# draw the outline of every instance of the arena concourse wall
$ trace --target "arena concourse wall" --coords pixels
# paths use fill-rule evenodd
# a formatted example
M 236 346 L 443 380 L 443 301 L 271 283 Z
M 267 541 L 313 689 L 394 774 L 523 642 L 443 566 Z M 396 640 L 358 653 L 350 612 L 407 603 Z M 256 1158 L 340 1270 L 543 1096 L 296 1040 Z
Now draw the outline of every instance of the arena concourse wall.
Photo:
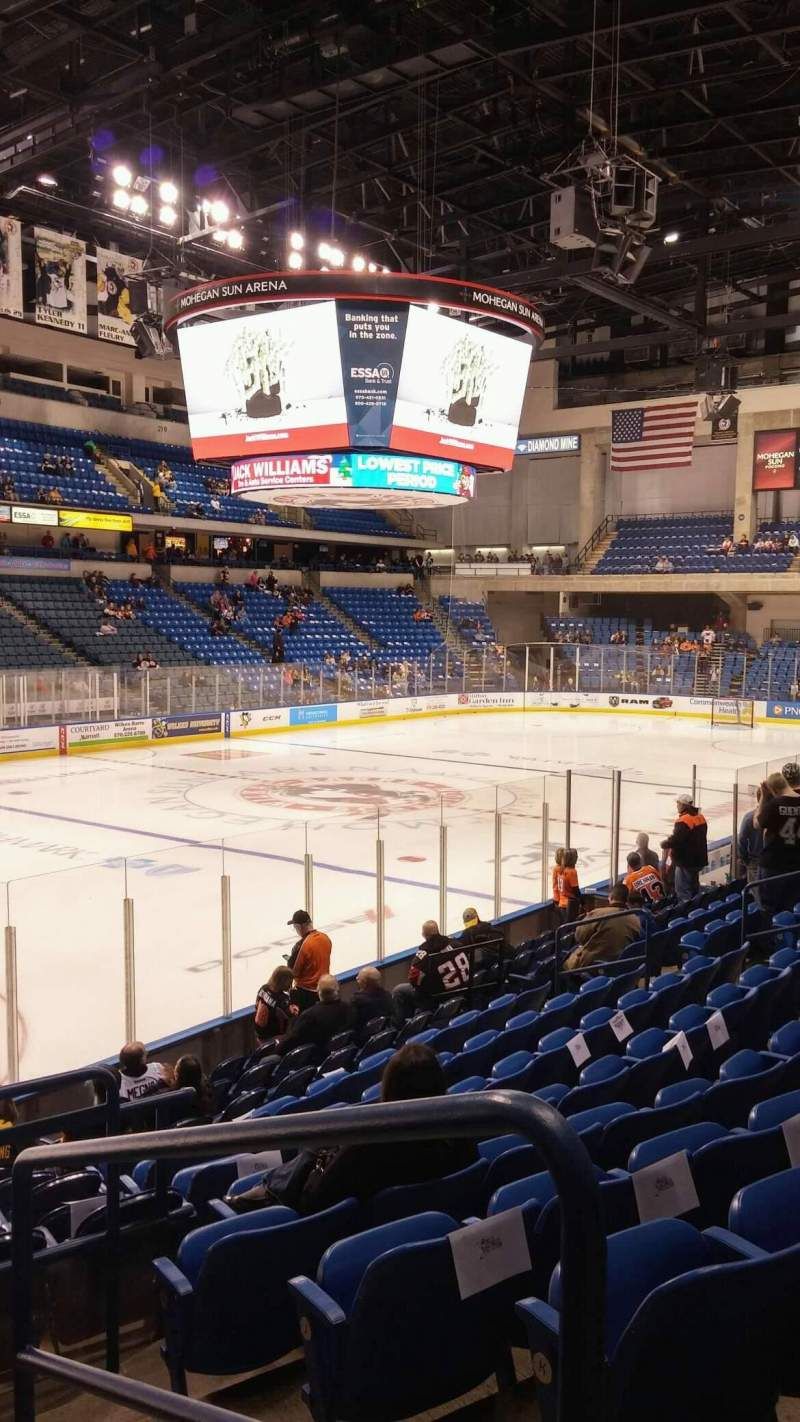
M 322 726 L 393 722 L 433 717 L 512 712 L 655 716 L 711 721 L 712 699 L 708 697 L 679 697 L 601 693 L 475 691 L 447 694 L 271 707 L 247 710 L 229 710 L 15 728 L 0 729 L 0 760 L 81 753 L 97 750 L 188 742 L 197 739 L 221 739 L 313 729 Z M 754 722 L 768 727 L 800 720 L 800 702 L 754 701 Z

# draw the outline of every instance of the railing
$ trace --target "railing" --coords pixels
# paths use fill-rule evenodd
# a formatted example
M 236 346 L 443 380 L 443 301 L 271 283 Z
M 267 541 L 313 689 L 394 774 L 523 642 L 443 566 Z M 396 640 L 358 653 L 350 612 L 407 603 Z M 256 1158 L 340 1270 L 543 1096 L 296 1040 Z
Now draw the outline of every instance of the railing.
M 342 1108 L 333 1115 L 326 1112 L 139 1135 L 135 1146 L 143 1158 L 204 1160 L 254 1149 L 294 1149 L 371 1143 L 391 1132 L 398 1140 L 488 1137 L 513 1132 L 523 1134 L 538 1148 L 553 1178 L 561 1205 L 561 1296 L 557 1414 L 558 1422 L 606 1422 L 604 1342 L 605 1298 L 605 1237 L 600 1218 L 598 1189 L 588 1152 L 562 1116 L 549 1103 L 522 1093 L 497 1091 L 456 1097 Z M 96 1163 L 110 1168 L 108 1232 L 118 1240 L 119 1210 L 118 1174 L 121 1163 L 130 1158 L 130 1140 L 124 1138 L 28 1148 L 15 1162 L 12 1175 L 13 1233 L 14 1422 L 35 1422 L 35 1374 L 59 1377 L 133 1408 L 143 1402 L 149 1415 L 195 1419 L 233 1418 L 237 1414 L 180 1410 L 181 1399 L 154 1389 L 145 1394 L 142 1385 L 81 1365 L 63 1366 L 65 1361 L 36 1347 L 33 1320 L 33 1221 L 31 1180 L 34 1169 L 57 1164 L 68 1171 Z
M 623 908 L 619 912 L 606 914 L 600 919 L 592 920 L 587 918 L 581 921 L 585 927 L 589 923 L 600 925 L 614 919 L 635 916 L 640 918 L 641 934 L 644 943 L 643 952 L 635 958 L 626 956 L 624 952 L 617 959 L 594 960 L 590 966 L 566 969 L 568 975 L 589 976 L 610 966 L 619 969 L 623 965 L 631 969 L 640 967 L 646 980 L 651 976 L 652 966 L 650 959 L 650 940 L 652 925 L 649 914 L 645 911 L 640 912 L 635 908 Z M 559 995 L 561 976 L 564 972 L 563 944 L 572 937 L 580 921 L 562 924 L 556 929 L 553 962 L 553 995 Z M 576 940 L 575 947 L 581 946 Z
M 167 667 L 149 671 L 126 668 L 71 667 L 0 672 L 0 729 L 190 714 L 374 701 L 463 692 L 564 692 L 748 698 L 800 700 L 800 647 L 795 649 L 789 668 L 778 650 L 745 651 L 716 645 L 711 652 L 662 652 L 658 647 L 541 641 L 504 647 L 486 642 L 471 643 L 464 639 L 470 657 L 445 646 L 423 659 L 393 659 L 380 648 L 364 648 L 369 666 L 348 668 L 303 663 Z M 452 631 L 463 638 L 455 620 Z
M 616 516 L 607 514 L 591 535 L 587 541 L 577 552 L 574 559 L 574 566 L 580 567 L 588 555 L 609 531 L 616 526 Z

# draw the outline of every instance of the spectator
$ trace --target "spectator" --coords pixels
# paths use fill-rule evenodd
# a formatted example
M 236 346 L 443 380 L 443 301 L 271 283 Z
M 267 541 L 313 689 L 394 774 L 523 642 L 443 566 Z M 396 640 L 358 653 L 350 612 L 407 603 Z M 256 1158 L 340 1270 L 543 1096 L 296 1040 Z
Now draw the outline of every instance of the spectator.
M 287 966 L 281 965 L 275 968 L 267 982 L 261 986 L 256 997 L 254 1021 L 255 1034 L 259 1041 L 263 1042 L 282 1035 L 286 1032 L 293 1016 L 297 1016 L 298 1008 L 291 1003 L 290 994 L 293 978 L 292 970 Z
M 96 636 L 104 636 L 117 635 L 117 629 L 113 622 L 106 618 L 104 618 L 100 623 Z
M 664 889 L 658 869 L 648 865 L 643 867 L 640 855 L 636 851 L 627 855 L 628 872 L 624 877 L 623 882 L 630 895 L 637 894 L 644 901 L 656 906 L 664 901 Z
M 48 551 L 54 548 L 55 544 L 55 540 L 50 530 L 46 531 L 41 540 L 41 546 Z
M 384 988 L 381 973 L 374 967 L 368 966 L 361 969 L 356 978 L 356 989 L 351 1000 L 351 1006 L 353 1013 L 353 1029 L 357 1041 L 365 1039 L 365 1029 L 371 1020 L 382 1017 L 391 1017 L 393 1013 L 393 1001 L 391 993 Z
M 800 796 L 781 772 L 774 772 L 760 786 L 760 800 L 754 818 L 754 825 L 764 831 L 764 846 L 760 858 L 761 878 L 766 879 L 800 870 Z M 759 897 L 763 908 L 772 912 L 794 903 L 798 895 L 798 879 L 794 876 L 759 889 Z
M 285 659 L 285 646 L 282 631 L 278 625 L 273 630 L 271 657 L 272 664 L 282 664 Z
M 740 537 L 736 546 L 736 551 L 739 552 L 750 551 L 750 541 L 747 535 L 744 532 Z
M 706 624 L 701 633 L 701 641 L 704 647 L 711 648 L 716 641 L 716 633 L 710 625 Z
M 633 912 L 621 916 L 628 903 L 628 890 L 623 883 L 611 887 L 608 897 L 608 907 L 601 906 L 588 913 L 575 930 L 576 947 L 563 965 L 567 971 L 588 967 L 598 962 L 613 961 L 619 958 L 628 944 L 633 942 L 640 936 L 641 926 L 638 916 Z
M 558 896 L 558 905 L 562 922 L 572 922 L 577 918 L 580 907 L 581 899 L 578 877 L 576 866 L 578 857 L 576 849 L 565 849 L 563 853 L 563 863 L 556 880 L 556 888 Z
M 426 920 L 422 926 L 423 942 L 417 950 L 409 968 L 407 983 L 398 985 L 393 992 L 395 1013 L 403 1020 L 419 1011 L 428 1010 L 434 1005 L 434 1000 L 448 990 L 463 987 L 469 979 L 469 957 L 453 946 L 448 938 L 440 933 L 438 925 L 434 920 Z
M 199 1059 L 192 1055 L 183 1055 L 176 1064 L 174 1075 L 174 1089 L 193 1088 L 196 1094 L 196 1100 L 193 1108 L 187 1109 L 186 1116 L 197 1118 L 197 1122 L 210 1120 L 214 1113 L 214 1101 L 210 1083 L 204 1074 Z
M 699 890 L 700 871 L 708 864 L 707 843 L 707 821 L 693 802 L 691 794 L 683 793 L 676 800 L 678 813 L 671 836 L 662 842 L 662 848 L 670 850 L 674 871 L 675 892 L 680 902 L 689 901 Z
M 755 882 L 761 875 L 760 859 L 764 849 L 764 831 L 755 825 L 755 816 L 761 797 L 760 785 L 756 790 L 756 808 L 745 813 L 740 823 L 737 838 L 737 848 L 739 867 L 745 871 L 747 883 Z
M 563 869 L 564 855 L 564 847 L 558 847 L 554 853 L 554 861 L 551 872 L 552 891 L 553 905 L 556 910 L 559 908 L 559 877 Z
M 474 956 L 474 969 L 495 966 L 498 962 L 501 945 L 502 935 L 491 923 L 482 921 L 476 908 L 468 907 L 463 911 L 462 918 L 464 929 L 459 940 L 459 946 L 469 948 L 473 945 L 488 945 Z
M 146 1049 L 143 1043 L 136 1041 L 125 1043 L 119 1054 L 119 1065 L 115 1072 L 119 1082 L 120 1101 L 132 1101 L 141 1099 L 163 1089 L 171 1088 L 174 1081 L 174 1069 L 169 1065 L 158 1062 L 148 1062 Z
M 304 910 L 297 910 L 287 924 L 297 931 L 298 939 L 288 959 L 288 966 L 292 969 L 294 981 L 292 1000 L 301 1010 L 316 1004 L 318 985 L 322 976 L 329 973 L 332 948 L 330 937 L 314 928 L 309 914 Z
M 650 866 L 660 871 L 660 860 L 658 855 L 649 848 L 649 834 L 640 831 L 636 836 L 636 851 L 640 858 L 642 866 Z
M 789 786 L 797 792 L 800 792 L 800 766 L 794 762 L 787 762 L 782 769 L 782 773 Z
M 381 1191 L 392 1186 L 415 1184 L 443 1178 L 467 1167 L 477 1158 L 476 1145 L 470 1140 L 436 1138 L 403 1142 L 389 1138 L 363 1145 L 301 1153 L 289 1174 L 285 1166 L 274 1167 L 253 1190 L 232 1198 L 230 1202 L 237 1212 L 279 1202 L 297 1209 L 301 1215 L 314 1214 L 350 1197 L 364 1204 Z M 380 1100 L 387 1102 L 445 1096 L 447 1085 L 442 1068 L 433 1051 L 426 1044 L 408 1043 L 394 1054 L 383 1072 Z
M 795 529 L 792 529 L 788 537 L 787 544 L 787 548 L 794 553 L 800 552 L 800 539 Z
M 350 1027 L 352 1019 L 352 1008 L 340 1000 L 340 989 L 337 979 L 324 972 L 319 978 L 316 992 L 312 994 L 313 1004 L 296 1016 L 284 1037 L 276 1044 L 275 1051 L 277 1055 L 282 1056 L 300 1046 L 314 1045 L 321 1053 L 325 1052 L 331 1039 Z

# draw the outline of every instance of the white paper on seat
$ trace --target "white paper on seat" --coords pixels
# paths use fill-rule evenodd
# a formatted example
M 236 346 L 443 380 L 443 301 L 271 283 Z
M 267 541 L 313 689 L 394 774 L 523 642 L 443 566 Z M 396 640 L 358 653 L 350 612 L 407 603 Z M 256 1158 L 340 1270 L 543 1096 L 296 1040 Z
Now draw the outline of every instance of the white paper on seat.
M 282 1163 L 282 1157 L 280 1151 L 269 1151 L 258 1154 L 245 1154 L 237 1157 L 237 1178 L 241 1179 L 257 1171 L 270 1169 Z
M 791 1166 L 795 1167 L 800 1165 L 800 1113 L 788 1119 L 782 1123 L 782 1130 Z
M 662 1049 L 665 1052 L 672 1049 L 677 1049 L 681 1057 L 683 1064 L 687 1071 L 693 1059 L 691 1048 L 684 1032 L 680 1031 L 666 1043 Z
M 591 1055 L 583 1034 L 579 1032 L 569 1040 L 567 1041 L 566 1045 L 576 1067 L 580 1067 L 583 1063 L 587 1061 Z
M 706 1023 L 708 1034 L 714 1050 L 718 1050 L 730 1040 L 730 1036 L 722 1011 L 715 1011 Z
M 624 1011 L 619 1009 L 609 1021 L 609 1025 L 617 1040 L 621 1042 L 625 1040 L 633 1034 L 633 1028 L 626 1016 Z
M 521 1208 L 516 1208 L 460 1228 L 449 1236 L 460 1297 L 466 1299 L 516 1275 L 531 1270 L 531 1259 L 524 1227 Z
M 632 1180 L 640 1222 L 644 1223 L 654 1220 L 678 1217 L 699 1206 L 699 1200 L 692 1174 L 687 1152 L 683 1150 L 633 1173 Z

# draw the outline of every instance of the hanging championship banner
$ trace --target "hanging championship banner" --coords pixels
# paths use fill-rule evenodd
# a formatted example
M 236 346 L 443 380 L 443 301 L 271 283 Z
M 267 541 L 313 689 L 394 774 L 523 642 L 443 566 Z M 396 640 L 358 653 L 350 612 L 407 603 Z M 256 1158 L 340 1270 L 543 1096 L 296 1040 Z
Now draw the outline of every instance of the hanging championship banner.
M 21 224 L 14 217 L 0 217 L 0 314 L 22 319 L 23 315 L 21 232 Z
M 85 243 L 73 237 L 37 227 L 34 231 L 35 255 L 35 323 L 83 334 L 87 333 L 86 268 L 86 250 Z
M 96 251 L 97 273 L 97 333 L 99 338 L 121 344 L 136 345 L 130 331 L 134 320 L 131 310 L 129 279 L 132 274 L 142 272 L 143 260 L 97 246 Z

